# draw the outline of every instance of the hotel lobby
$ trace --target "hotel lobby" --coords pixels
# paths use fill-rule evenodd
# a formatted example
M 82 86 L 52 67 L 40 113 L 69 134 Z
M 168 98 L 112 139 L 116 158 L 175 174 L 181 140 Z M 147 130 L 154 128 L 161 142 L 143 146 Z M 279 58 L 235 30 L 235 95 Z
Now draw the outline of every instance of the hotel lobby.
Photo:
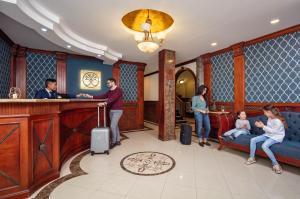
M 92 0 L 84 2 L 79 0 L 0 0 L 0 199 L 158 199 L 300 199 L 300 0 L 279 0 L 261 1 L 257 0 L 197 1 L 160 0 L 156 1 L 117 0 L 107 1 Z

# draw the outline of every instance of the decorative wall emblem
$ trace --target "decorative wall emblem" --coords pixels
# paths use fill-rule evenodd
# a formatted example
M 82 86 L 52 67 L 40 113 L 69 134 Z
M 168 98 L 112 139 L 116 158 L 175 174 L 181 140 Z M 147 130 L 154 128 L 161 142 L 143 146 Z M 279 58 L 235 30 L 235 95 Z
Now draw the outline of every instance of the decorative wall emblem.
M 146 176 L 157 175 L 165 173 L 171 170 L 175 167 L 175 160 L 171 157 L 165 154 L 157 152 L 137 152 L 139 153 L 134 153 L 127 156 L 122 159 L 120 164 L 121 166 L 124 170 L 133 174 Z
M 101 73 L 100 71 L 82 70 L 80 72 L 80 89 L 87 90 L 100 90 L 101 88 Z

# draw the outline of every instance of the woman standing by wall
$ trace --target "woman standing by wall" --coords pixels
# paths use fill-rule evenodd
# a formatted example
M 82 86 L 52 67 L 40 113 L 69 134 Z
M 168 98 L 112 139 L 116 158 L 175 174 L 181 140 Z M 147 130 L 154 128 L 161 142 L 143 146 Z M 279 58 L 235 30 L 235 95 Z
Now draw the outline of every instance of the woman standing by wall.
M 210 132 L 210 122 L 208 112 L 209 114 L 208 106 L 206 98 L 206 96 L 208 89 L 205 85 L 201 85 L 198 89 L 196 95 L 197 96 L 193 96 L 192 101 L 192 110 L 194 111 L 194 115 L 196 122 L 196 132 L 198 136 L 200 146 L 204 147 L 205 145 L 210 146 L 210 144 L 207 140 Z M 202 133 L 202 129 L 204 126 L 204 136 Z

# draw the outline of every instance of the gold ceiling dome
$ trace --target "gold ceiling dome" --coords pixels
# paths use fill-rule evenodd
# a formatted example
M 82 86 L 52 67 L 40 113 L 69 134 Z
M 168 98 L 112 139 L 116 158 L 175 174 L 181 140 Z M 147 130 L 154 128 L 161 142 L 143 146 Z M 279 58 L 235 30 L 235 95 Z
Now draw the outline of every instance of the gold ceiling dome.
M 126 27 L 134 32 L 135 38 L 138 47 L 142 52 L 151 53 L 158 49 L 164 41 L 166 35 L 166 31 L 173 25 L 174 21 L 171 16 L 163 12 L 157 10 L 147 9 L 139 9 L 141 10 L 136 10 L 129 13 L 122 17 L 122 22 Z

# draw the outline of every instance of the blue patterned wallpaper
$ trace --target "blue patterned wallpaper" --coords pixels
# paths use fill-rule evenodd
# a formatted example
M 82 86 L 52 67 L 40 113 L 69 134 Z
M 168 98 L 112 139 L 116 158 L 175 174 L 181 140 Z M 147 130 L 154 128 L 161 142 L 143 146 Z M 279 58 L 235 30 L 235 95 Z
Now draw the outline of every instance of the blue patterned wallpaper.
M 249 46 L 245 48 L 245 67 L 246 75 L 245 73 L 246 89 L 246 102 L 300 102 L 300 32 L 296 32 L 289 34 L 277 38 Z
M 8 96 L 10 85 L 10 55 L 11 55 L 10 51 L 10 47 L 1 37 L 0 39 L 0 98 L 8 98 Z
M 120 86 L 122 89 L 124 93 L 123 98 L 124 101 L 137 101 L 137 67 L 136 65 L 128 64 L 120 64 Z
M 30 52 L 26 52 L 27 72 L 27 98 L 33 98 L 36 92 L 41 89 L 44 88 L 44 84 L 45 80 L 49 78 L 53 78 L 56 79 L 56 56 L 54 55 L 46 54 L 42 54 Z
M 212 67 L 212 71 L 211 75 L 212 79 L 212 96 L 214 101 L 227 102 L 231 102 L 233 101 L 234 93 L 234 74 L 233 57 L 233 53 L 234 52 L 230 51 L 225 53 L 214 56 L 211 59 Z

